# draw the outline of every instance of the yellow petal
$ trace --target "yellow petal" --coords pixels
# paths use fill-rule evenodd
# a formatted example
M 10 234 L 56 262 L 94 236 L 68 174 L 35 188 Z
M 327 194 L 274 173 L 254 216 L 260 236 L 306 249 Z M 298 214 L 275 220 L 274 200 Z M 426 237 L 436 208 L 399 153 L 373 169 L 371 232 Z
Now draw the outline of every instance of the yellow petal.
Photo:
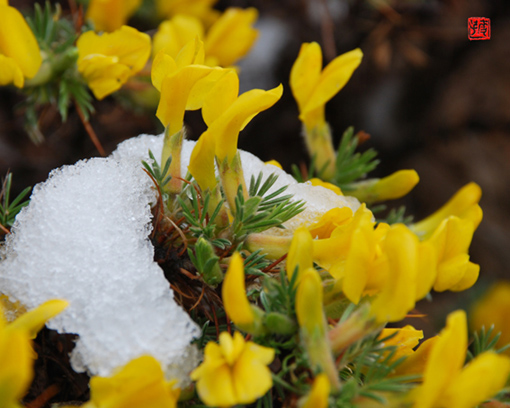
M 313 261 L 312 256 L 313 250 L 312 241 L 312 237 L 309 231 L 304 227 L 299 227 L 294 233 L 289 250 L 286 262 L 286 271 L 288 280 L 291 280 L 294 273 L 298 273 L 298 277 L 295 281 L 298 285 L 302 272 L 309 268 L 313 268 Z
M 309 180 L 313 186 L 320 186 L 328 189 L 334 192 L 338 195 L 344 196 L 340 188 L 332 183 L 326 182 L 318 178 L 312 178 Z
M 460 372 L 464 363 L 467 346 L 467 325 L 465 311 L 459 310 L 448 314 L 446 327 L 442 330 L 431 351 L 425 369 L 423 377 L 423 383 L 416 391 L 416 397 L 415 408 L 431 408 L 437 406 L 440 398 L 444 393 L 450 383 Z
M 390 200 L 399 198 L 409 193 L 419 181 L 419 177 L 415 170 L 401 170 L 381 179 L 374 179 L 360 182 L 355 185 L 356 189 L 350 192 L 351 195 L 364 202 L 376 202 Z
M 90 30 L 79 37 L 77 42 L 78 52 L 78 70 L 83 76 L 98 99 L 102 98 L 120 88 L 130 76 L 135 74 L 143 68 L 150 54 L 150 37 L 146 34 L 142 33 L 131 27 L 124 26 L 112 33 L 99 36 Z
M 19 67 L 13 59 L 0 54 L 0 86 L 9 85 L 7 84 L 13 83 L 17 88 L 22 88 L 24 84 L 24 78 L 23 73 Z
M 272 165 L 276 167 L 277 167 L 282 170 L 283 168 L 281 164 L 276 160 L 272 159 L 272 160 L 267 161 L 263 164 L 267 164 Z
M 125 24 L 130 16 L 137 10 L 141 3 L 141 0 L 91 0 L 87 10 L 86 18 L 92 20 L 96 31 L 106 31 L 110 32 L 120 28 L 124 24 Z
M 237 252 L 232 256 L 231 261 L 223 282 L 222 293 L 222 297 L 226 313 L 236 325 L 249 325 L 253 323 L 255 319 L 254 313 L 251 305 L 246 295 L 244 267 L 243 260 L 240 254 Z
M 321 239 L 329 238 L 334 230 L 339 227 L 349 222 L 352 218 L 353 214 L 351 209 L 347 207 L 337 208 L 339 207 L 329 210 L 323 214 L 320 219 L 316 223 L 309 226 L 308 229 L 311 235 L 316 238 Z
M 344 275 L 340 275 L 338 268 L 332 268 L 330 272 L 337 280 L 343 278 L 342 290 L 347 298 L 356 305 L 359 301 L 368 281 L 369 272 L 375 257 L 375 241 L 373 235 L 373 230 L 369 224 L 356 230 L 352 235 L 352 242 L 346 258 Z
M 510 282 L 506 281 L 498 281 L 492 285 L 474 305 L 470 313 L 471 327 L 475 330 L 479 330 L 483 327 L 487 328 L 494 326 L 494 333 L 500 332 L 501 336 L 496 345 L 498 348 L 510 343 L 510 332 L 508 324 L 508 316 L 510 313 Z M 508 350 L 504 353 L 509 354 Z
M 431 236 L 442 221 L 449 216 L 454 215 L 460 218 L 466 218 L 472 220 L 475 230 L 481 220 L 481 209 L 477 205 L 481 197 L 481 189 L 476 183 L 470 183 L 463 187 L 443 206 L 433 214 L 419 222 L 412 225 L 411 229 L 420 236 L 421 239 L 426 239 Z M 472 207 L 478 207 L 474 209 Z
M 269 348 L 256 345 L 256 343 L 248 342 L 245 349 L 241 354 L 232 369 L 232 373 L 235 393 L 239 404 L 248 404 L 263 396 L 272 386 L 272 381 L 271 372 L 267 366 L 274 358 L 274 349 Z
M 206 191 L 208 188 L 211 192 L 216 187 L 217 183 L 214 164 L 215 142 L 210 133 L 206 131 L 200 137 L 192 151 L 189 162 L 188 170 L 197 182 L 202 190 L 202 191 Z
M 53 299 L 55 300 L 50 300 L 40 305 L 36 308 L 22 315 L 8 326 L 12 329 L 26 330 L 29 334 L 31 338 L 35 338 L 37 334 L 44 326 L 46 322 L 64 310 L 69 304 L 66 300 Z
M 322 69 L 322 52 L 318 43 L 314 42 L 310 43 L 304 43 L 302 44 L 297 58 L 293 65 L 290 75 L 290 87 L 298 105 L 300 113 L 303 111 L 319 80 Z
M 33 78 L 38 71 L 42 63 L 42 59 L 36 39 L 22 15 L 18 10 L 5 4 L 0 6 L 0 54 L 12 59 L 26 78 Z M 4 79 L 0 76 L 0 82 Z
M 403 224 L 395 224 L 388 232 L 384 240 L 384 252 L 388 258 L 389 266 L 389 275 L 379 293 L 372 304 L 372 308 L 379 322 L 390 321 L 397 321 L 403 319 L 408 312 L 414 308 L 416 294 L 417 264 L 418 260 L 417 253 L 418 240 L 414 234 Z
M 179 52 L 176 58 L 176 62 L 179 69 L 187 66 L 193 64 L 204 65 L 204 48 L 203 43 L 197 36 L 195 38 L 187 43 Z
M 322 282 L 316 270 L 311 267 L 302 273 L 301 279 L 297 290 L 296 299 L 296 314 L 300 327 L 310 334 L 317 332 L 322 337 L 324 333 L 323 295 Z
M 141 70 L 145 65 L 150 55 L 151 43 L 148 35 L 128 26 L 124 26 L 112 33 L 105 33 L 100 36 L 93 32 L 89 31 L 83 34 L 78 38 L 77 45 L 79 53 L 79 60 L 91 54 L 101 54 L 107 56 L 115 56 L 119 58 L 119 62 L 129 68 L 131 73 L 133 74 Z
M 329 404 L 328 405 L 328 400 L 331 386 L 328 378 L 325 373 L 319 373 L 315 379 L 310 392 L 305 398 L 303 405 L 301 405 L 301 408 L 327 408 Z
M 459 376 L 454 379 L 448 389 L 443 399 L 443 405 L 453 408 L 469 408 L 477 406 L 503 389 L 510 373 L 510 358 L 489 351 L 481 354 L 474 359 L 463 369 Z
M 221 163 L 226 157 L 230 163 L 234 158 L 237 151 L 237 142 L 239 133 L 254 116 L 260 112 L 267 109 L 276 103 L 280 98 L 283 92 L 283 88 L 280 84 L 279 86 L 267 91 L 256 89 L 248 91 L 239 96 L 235 102 L 217 119 L 211 125 L 209 129 L 216 139 L 216 155 Z
M 439 291 L 447 290 L 455 286 L 461 282 L 466 274 L 469 262 L 468 250 L 474 230 L 473 223 L 469 220 L 451 216 L 442 222 L 428 241 L 433 245 L 437 254 L 437 259 L 438 265 L 437 276 L 434 285 L 434 290 Z M 459 288 L 472 281 L 477 271 L 471 268 L 465 282 L 459 286 Z
M 162 50 L 173 58 L 175 59 L 182 48 L 189 42 L 193 40 L 197 37 L 202 40 L 204 36 L 204 28 L 200 20 L 192 16 L 184 15 L 176 15 L 171 20 L 167 20 L 161 23 L 156 33 L 153 38 L 153 55 L 155 55 Z
M 202 111 L 202 115 L 205 123 L 209 126 L 225 112 L 237 99 L 239 91 L 239 79 L 237 73 L 233 70 L 229 70 L 225 73 L 219 72 L 220 78 L 217 79 L 204 100 Z
M 0 332 L 0 402 L 2 406 L 13 407 L 19 407 L 18 402 L 26 393 L 33 378 L 32 359 L 33 352 L 28 333 L 22 330 L 11 330 L 9 331 Z
M 211 68 L 201 65 L 189 65 L 177 71 L 174 75 L 168 76 L 163 79 L 161 90 L 161 96 L 156 115 L 164 125 L 169 127 L 169 134 L 174 134 L 181 130 L 183 125 L 183 120 L 189 93 L 193 86 L 196 82 L 210 73 Z
M 423 299 L 430 291 L 437 276 L 437 254 L 433 246 L 428 242 L 421 242 L 418 246 L 418 267 L 416 283 L 416 294 L 415 299 L 418 300 Z
M 163 407 L 175 408 L 179 392 L 176 390 L 170 390 L 169 383 L 165 379 L 160 363 L 153 356 L 142 356 L 131 361 L 110 377 L 91 377 L 90 384 L 91 402 L 97 407 L 115 407 L 154 408 Z
M 343 88 L 351 77 L 354 71 L 359 65 L 363 56 L 362 51 L 358 48 L 338 56 L 325 67 L 321 74 L 318 82 L 304 108 L 300 114 L 304 116 L 309 112 L 311 112 L 318 108 L 323 106 Z
M 241 9 L 239 8 L 228 8 L 208 31 L 205 41 L 205 46 L 206 54 L 215 57 L 219 65 L 223 67 L 227 67 L 233 64 L 240 58 L 247 54 L 258 36 L 258 31 L 251 26 L 258 17 L 258 11 L 254 8 Z
M 230 369 L 228 365 L 224 364 L 213 371 L 209 371 L 199 378 L 196 384 L 197 393 L 202 401 L 207 405 L 213 407 L 227 407 L 237 405 L 237 400 L 233 384 L 234 380 Z
M 430 353 L 439 337 L 435 336 L 428 339 L 423 342 L 414 353 L 410 354 L 401 364 L 397 366 L 390 376 L 398 376 L 422 374 L 428 361 Z
M 165 77 L 173 75 L 177 69 L 177 65 L 174 59 L 163 51 L 159 51 L 154 58 L 152 65 L 151 76 L 152 83 L 157 90 L 161 92 L 162 83 Z
M 395 335 L 389 339 L 383 341 L 384 347 L 391 346 L 396 346 L 396 350 L 391 360 L 394 361 L 402 357 L 411 355 L 415 353 L 413 349 L 419 344 L 419 340 L 423 338 L 423 330 L 417 330 L 411 325 L 404 326 L 406 327 L 394 329 L 383 329 L 377 339 L 383 339 L 391 335 Z
M 473 286 L 476 282 L 479 276 L 480 266 L 471 262 L 467 262 L 466 268 L 462 277 L 460 281 L 459 281 L 454 285 L 449 288 L 449 290 L 457 292 L 459 291 L 463 291 Z
M 196 82 L 189 94 L 186 110 L 196 110 L 202 108 L 202 115 L 204 115 L 203 108 L 211 94 L 211 93 L 216 86 L 223 86 L 219 84 L 224 75 L 226 75 L 230 70 L 228 69 L 224 69 L 217 67 L 211 69 L 210 74 Z M 208 126 L 211 123 L 206 121 Z

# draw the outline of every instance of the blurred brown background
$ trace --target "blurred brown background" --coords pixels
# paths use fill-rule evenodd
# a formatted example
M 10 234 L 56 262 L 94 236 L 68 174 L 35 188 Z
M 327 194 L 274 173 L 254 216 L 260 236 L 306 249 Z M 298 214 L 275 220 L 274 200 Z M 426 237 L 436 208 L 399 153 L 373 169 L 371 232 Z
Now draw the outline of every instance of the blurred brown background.
M 433 304 L 421 303 L 419 309 L 433 312 L 432 305 L 443 315 L 459 306 L 467 306 L 491 280 L 510 278 L 510 51 L 510 1 L 456 0 L 433 1 L 417 0 L 338 0 L 226 1 L 220 0 L 216 8 L 253 6 L 259 9 L 260 39 L 252 54 L 241 63 L 241 87 L 245 90 L 255 87 L 270 88 L 282 82 L 286 90 L 282 100 L 272 109 L 258 116 L 241 134 L 240 147 L 259 155 L 263 160 L 278 159 L 288 171 L 291 163 L 305 162 L 307 158 L 301 138 L 297 110 L 288 85 L 289 71 L 302 42 L 317 41 L 322 45 L 326 62 L 338 54 L 360 46 L 364 54 L 364 60 L 347 86 L 327 106 L 327 118 L 333 128 L 336 141 L 348 125 L 367 132 L 372 136 L 365 145 L 379 150 L 382 163 L 374 175 L 383 176 L 401 168 L 415 168 L 421 177 L 420 183 L 408 197 L 398 203 L 407 205 L 409 213 L 420 219 L 435 210 L 462 186 L 472 180 L 482 186 L 484 219 L 475 235 L 471 248 L 471 260 L 482 265 L 480 282 L 467 292 L 453 295 L 435 294 Z M 9 168 L 14 174 L 14 188 L 18 193 L 25 187 L 45 180 L 49 171 L 56 167 L 98 155 L 73 108 L 65 124 L 53 109 L 45 109 L 39 119 L 44 141 L 38 145 L 32 143 L 24 130 L 23 117 L 18 106 L 22 98 L 12 88 L 0 88 L 0 174 L 5 175 Z M 107 153 L 113 151 L 119 142 L 142 133 L 158 133 L 163 129 L 152 112 L 126 108 L 113 97 L 95 103 L 96 112 L 91 123 Z M 468 41 L 467 17 L 487 17 L 491 19 L 492 36 L 489 41 Z M 203 128 L 199 114 L 191 112 L 187 117 L 191 138 L 197 138 Z M 34 2 L 10 0 L 10 5 L 28 11 Z M 136 15 L 129 23 L 141 29 L 149 29 Z M 63 1 L 64 14 L 70 6 Z

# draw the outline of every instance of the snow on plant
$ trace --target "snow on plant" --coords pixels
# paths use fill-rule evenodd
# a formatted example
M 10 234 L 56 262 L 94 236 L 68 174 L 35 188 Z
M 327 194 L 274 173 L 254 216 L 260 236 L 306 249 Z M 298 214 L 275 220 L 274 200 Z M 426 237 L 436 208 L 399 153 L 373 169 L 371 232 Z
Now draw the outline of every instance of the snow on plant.
M 49 5 L 37 10 L 31 25 L 44 59 L 38 73 L 22 71 L 11 40 L 0 27 L 0 57 L 10 61 L 0 78 L 3 84 L 12 82 L 30 97 L 29 117 L 33 117 L 39 105 L 55 101 L 64 120 L 73 101 L 85 125 L 93 109 L 89 90 L 99 99 L 117 91 L 135 76 L 149 88 L 149 69 L 153 87 L 159 92 L 156 115 L 166 129 L 161 136 L 144 135 L 122 142 L 110 157 L 90 159 L 52 171 L 48 180 L 36 187 L 26 208 L 21 196 L 10 202 L 10 181 L 4 185 L 0 210 L 5 239 L 0 260 L 0 300 L 16 312 L 15 306 L 41 309 L 51 299 L 65 299 L 70 306 L 48 323 L 48 328 L 77 336 L 70 360 L 73 370 L 90 374 L 90 398 L 83 407 L 229 406 L 255 403 L 257 407 L 288 406 L 319 407 L 474 407 L 488 399 L 507 400 L 504 390 L 510 370 L 510 359 L 494 348 L 497 338 L 482 330 L 470 352 L 464 311 L 451 312 L 441 333 L 418 344 L 424 333 L 411 326 L 387 329 L 387 323 L 398 323 L 414 310 L 416 303 L 434 291 L 462 291 L 476 284 L 480 269 L 468 256 L 471 239 L 482 218 L 480 187 L 470 182 L 433 215 L 415 223 L 401 210 L 390 212 L 386 219 L 377 218 L 374 204 L 406 195 L 420 179 L 414 170 L 402 170 L 380 179 L 366 177 L 378 164 L 375 151 L 356 152 L 361 136 L 349 127 L 335 150 L 325 115 L 325 104 L 342 89 L 363 59 L 359 48 L 341 55 L 322 69 L 322 48 L 316 43 L 303 44 L 290 73 L 290 86 L 300 111 L 306 145 L 312 158 L 308 171 L 286 174 L 276 162 L 266 163 L 237 147 L 240 134 L 253 117 L 277 104 L 284 91 L 282 85 L 239 93 L 239 76 L 231 65 L 248 51 L 257 35 L 252 26 L 257 10 L 229 9 L 222 14 L 212 8 L 212 1 L 157 3 L 172 19 L 162 24 L 154 39 L 157 51 L 144 69 L 150 53 L 148 36 L 122 24 L 140 3 L 92 2 L 87 15 L 100 27 L 114 32 L 99 35 L 87 30 L 78 37 L 65 19 L 58 19 Z M 40 325 L 59 309 L 33 319 L 21 318 L 8 325 L 0 321 L 0 405 L 17 406 L 32 378 L 31 359 L 12 341 L 15 331 L 29 345 L 18 321 Z M 185 111 L 200 110 L 207 128 L 195 143 L 186 140 Z M 105 9 L 115 14 L 111 27 L 100 22 Z M 24 354 L 19 368 L 9 365 L 15 352 Z M 24 38 L 30 38 L 25 23 L 18 19 Z M 17 16 L 7 4 L 0 7 Z

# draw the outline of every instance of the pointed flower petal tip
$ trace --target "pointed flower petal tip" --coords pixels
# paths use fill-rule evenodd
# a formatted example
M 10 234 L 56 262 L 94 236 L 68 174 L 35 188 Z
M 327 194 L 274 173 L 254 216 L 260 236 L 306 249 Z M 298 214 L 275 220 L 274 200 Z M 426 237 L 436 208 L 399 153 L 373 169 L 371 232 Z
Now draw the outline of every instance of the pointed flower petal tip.
M 210 341 L 206 346 L 203 363 L 191 373 L 191 379 L 196 381 L 196 389 L 201 400 L 208 406 L 229 406 L 252 403 L 266 393 L 272 386 L 271 372 L 267 366 L 273 361 L 275 353 L 274 349 L 257 345 L 251 341 L 246 342 L 239 332 L 235 332 L 233 338 L 228 332 L 221 332 L 220 337 L 220 345 Z
M 150 56 L 151 42 L 148 35 L 128 26 L 124 26 L 111 33 L 107 33 L 100 36 L 90 30 L 79 37 L 77 42 L 78 54 L 78 70 L 87 82 L 97 99 L 101 99 L 118 90 L 131 77 L 142 69 Z
M 471 182 L 466 185 L 457 191 L 442 207 L 432 214 L 424 219 L 412 225 L 411 228 L 423 240 L 430 238 L 443 220 L 450 216 L 456 216 L 462 219 L 470 219 L 473 223 L 475 229 L 477 228 L 482 219 L 483 214 L 478 204 L 481 198 L 482 192 L 478 184 Z
M 0 86 L 12 83 L 18 88 L 22 88 L 24 84 L 24 78 L 33 78 L 37 73 L 42 63 L 41 53 L 37 41 L 35 37 L 21 13 L 13 7 L 10 7 L 6 1 L 4 4 L 0 4 Z
M 255 314 L 249 301 L 246 295 L 244 267 L 243 259 L 237 251 L 232 257 L 230 264 L 225 276 L 222 289 L 222 298 L 224 303 L 225 311 L 233 322 L 240 327 L 249 327 L 255 323 Z
M 311 390 L 308 395 L 304 397 L 302 404 L 299 404 L 300 408 L 327 408 L 329 404 L 328 405 L 328 400 L 331 389 L 331 385 L 329 381 L 328 376 L 324 373 L 318 374 L 313 383 Z

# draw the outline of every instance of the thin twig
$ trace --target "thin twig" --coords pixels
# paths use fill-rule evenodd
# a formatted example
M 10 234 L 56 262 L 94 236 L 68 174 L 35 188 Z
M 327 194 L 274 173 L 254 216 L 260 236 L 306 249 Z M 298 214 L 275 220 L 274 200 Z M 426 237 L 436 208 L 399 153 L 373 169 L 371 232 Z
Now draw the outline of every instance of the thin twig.
M 24 406 L 27 408 L 41 408 L 46 405 L 47 402 L 61 391 L 59 388 L 55 383 L 47 388 L 35 399 L 29 403 L 28 403 Z
M 100 154 L 100 155 L 104 157 L 107 155 L 106 154 L 98 138 L 89 121 L 85 118 L 84 114 L 76 100 L 74 100 L 75 107 L 77 111 L 81 121 L 91 140 Z

